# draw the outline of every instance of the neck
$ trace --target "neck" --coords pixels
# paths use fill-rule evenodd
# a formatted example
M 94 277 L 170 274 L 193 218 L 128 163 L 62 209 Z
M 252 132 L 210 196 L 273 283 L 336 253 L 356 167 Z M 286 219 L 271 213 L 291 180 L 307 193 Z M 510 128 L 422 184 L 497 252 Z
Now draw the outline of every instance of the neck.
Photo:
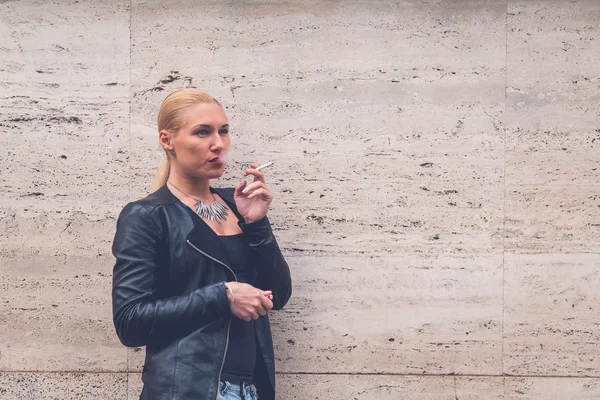
M 210 191 L 210 181 L 207 179 L 202 179 L 194 178 L 175 172 L 172 169 L 168 181 L 169 187 L 176 196 L 180 198 L 189 196 L 198 199 L 209 202 L 212 202 L 212 195 Z

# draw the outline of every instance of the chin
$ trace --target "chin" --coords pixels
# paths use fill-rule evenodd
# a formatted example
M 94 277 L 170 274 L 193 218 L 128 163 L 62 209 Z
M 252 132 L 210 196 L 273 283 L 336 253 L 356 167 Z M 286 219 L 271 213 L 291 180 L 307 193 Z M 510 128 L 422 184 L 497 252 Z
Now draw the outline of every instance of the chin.
M 218 167 L 203 165 L 197 169 L 189 171 L 189 176 L 193 177 L 193 179 L 202 180 L 207 180 L 205 179 L 211 180 L 220 178 L 224 174 L 225 170 L 225 165 Z
M 222 168 L 211 170 L 213 171 L 208 171 L 205 175 L 206 178 L 211 179 L 217 179 L 221 177 L 224 173 L 225 169 L 224 167 L 220 167 Z
M 221 178 L 221 177 L 223 174 L 222 170 L 220 173 L 216 173 L 210 174 L 208 175 L 208 179 L 217 179 Z

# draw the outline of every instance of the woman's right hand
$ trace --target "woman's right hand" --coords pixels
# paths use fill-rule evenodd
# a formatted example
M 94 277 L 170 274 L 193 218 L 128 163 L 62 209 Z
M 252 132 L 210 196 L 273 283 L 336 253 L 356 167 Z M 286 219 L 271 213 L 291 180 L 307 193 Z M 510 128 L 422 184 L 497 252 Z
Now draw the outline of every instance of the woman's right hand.
M 256 320 L 259 316 L 263 316 L 273 308 L 273 302 L 267 297 L 272 293 L 270 290 L 264 291 L 245 283 L 235 282 L 227 282 L 227 284 L 232 290 L 227 290 L 227 294 L 231 307 L 231 311 L 233 315 L 245 321 Z

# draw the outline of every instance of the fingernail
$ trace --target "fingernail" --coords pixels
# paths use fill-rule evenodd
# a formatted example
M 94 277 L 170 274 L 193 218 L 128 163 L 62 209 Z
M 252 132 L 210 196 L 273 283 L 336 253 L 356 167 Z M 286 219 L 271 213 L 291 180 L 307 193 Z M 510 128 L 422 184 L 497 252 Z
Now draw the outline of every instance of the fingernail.
M 246 188 L 242 190 L 242 193 L 246 193 L 248 190 L 248 188 Z

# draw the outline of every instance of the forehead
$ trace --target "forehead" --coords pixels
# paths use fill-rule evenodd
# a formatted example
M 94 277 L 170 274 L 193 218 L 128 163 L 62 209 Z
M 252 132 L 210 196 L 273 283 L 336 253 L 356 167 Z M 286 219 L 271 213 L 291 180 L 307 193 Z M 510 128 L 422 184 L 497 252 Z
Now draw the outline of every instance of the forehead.
M 187 108 L 183 114 L 183 124 L 182 128 L 190 128 L 199 124 L 208 125 L 216 127 L 220 127 L 228 123 L 226 115 L 224 111 L 220 105 L 216 103 L 201 103 Z

